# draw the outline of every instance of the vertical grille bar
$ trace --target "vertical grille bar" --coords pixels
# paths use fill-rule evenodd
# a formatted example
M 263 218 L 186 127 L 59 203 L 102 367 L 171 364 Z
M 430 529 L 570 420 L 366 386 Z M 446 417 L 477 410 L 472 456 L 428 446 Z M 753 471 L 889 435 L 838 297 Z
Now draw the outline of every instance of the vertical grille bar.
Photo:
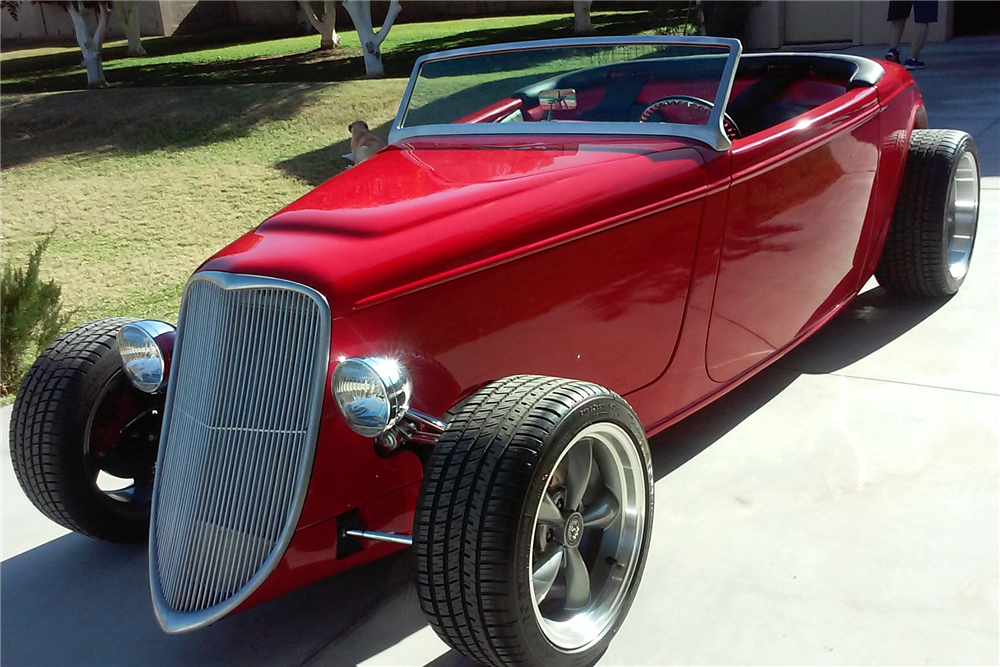
M 175 633 L 206 625 L 230 612 L 251 594 L 276 565 L 292 536 L 308 485 L 328 367 L 330 314 L 325 299 L 317 292 L 300 284 L 268 278 L 204 271 L 191 278 L 184 295 L 168 391 L 154 493 L 150 540 L 150 572 L 154 605 L 163 628 Z

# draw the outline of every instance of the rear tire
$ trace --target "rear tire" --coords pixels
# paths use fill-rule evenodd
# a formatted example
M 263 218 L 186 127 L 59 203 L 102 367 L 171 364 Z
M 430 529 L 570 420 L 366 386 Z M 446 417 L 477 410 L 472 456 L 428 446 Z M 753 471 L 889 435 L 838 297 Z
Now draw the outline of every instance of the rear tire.
M 952 130 L 914 130 L 911 135 L 909 151 L 893 217 L 875 275 L 880 285 L 890 291 L 901 295 L 921 297 L 947 297 L 956 293 L 966 277 L 972 257 L 978 219 L 979 185 L 979 164 L 975 142 L 968 133 Z
M 649 450 L 641 425 L 628 404 L 613 392 L 589 383 L 534 376 L 516 376 L 487 385 L 460 407 L 437 444 L 427 466 L 414 522 L 415 577 L 421 606 L 432 627 L 444 641 L 469 658 L 490 665 L 592 666 L 602 656 L 624 619 L 636 593 L 649 546 L 653 489 Z
M 91 322 L 72 329 L 52 343 L 35 362 L 23 380 L 13 407 L 10 431 L 10 449 L 15 474 L 26 496 L 41 512 L 56 523 L 87 536 L 113 542 L 141 542 L 147 540 L 152 480 L 162 409 L 163 397 L 145 394 L 134 388 L 122 372 L 115 336 L 122 325 L 136 320 L 125 318 L 110 318 Z M 98 488 L 97 475 L 103 470 L 121 478 L 134 478 L 134 483 L 122 491 L 106 492 Z M 138 423 L 133 418 L 147 413 L 146 422 Z

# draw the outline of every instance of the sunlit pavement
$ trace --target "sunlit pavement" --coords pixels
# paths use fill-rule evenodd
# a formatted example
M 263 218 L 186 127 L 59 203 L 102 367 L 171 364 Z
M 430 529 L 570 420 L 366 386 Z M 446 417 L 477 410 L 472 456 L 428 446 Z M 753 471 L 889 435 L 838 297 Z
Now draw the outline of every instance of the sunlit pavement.
M 984 175 L 980 224 L 972 271 L 959 295 L 944 304 L 903 303 L 888 299 L 874 284 L 812 341 L 719 402 L 653 440 L 657 501 L 651 554 L 634 608 L 601 664 L 995 664 L 1000 662 L 998 567 L 1000 560 L 998 466 L 1000 251 L 1000 38 L 969 38 L 925 47 L 926 70 L 915 73 L 927 101 L 931 125 L 969 130 L 978 142 Z M 206 664 L 331 665 L 452 665 L 466 662 L 440 642 L 421 617 L 411 585 L 407 553 L 319 583 L 193 634 L 171 637 L 160 633 L 149 602 L 146 548 L 107 545 L 65 532 L 42 517 L 24 498 L 14 478 L 5 443 L 2 467 L 2 661 L 4 665 Z M 885 49 L 866 47 L 848 51 L 880 57 Z M 5 438 L 10 407 L 0 411 Z

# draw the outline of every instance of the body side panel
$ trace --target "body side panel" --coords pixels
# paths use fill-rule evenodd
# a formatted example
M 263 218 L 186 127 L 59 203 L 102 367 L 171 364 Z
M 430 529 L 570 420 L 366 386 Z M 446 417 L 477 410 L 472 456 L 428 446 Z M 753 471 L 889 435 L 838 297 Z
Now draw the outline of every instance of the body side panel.
M 855 89 L 818 109 L 733 145 L 733 178 L 706 355 L 709 373 L 714 380 L 725 382 L 791 342 L 855 290 L 867 250 L 865 224 L 869 218 L 879 149 L 878 96 L 873 88 Z
M 706 216 L 699 245 L 684 324 L 674 359 L 666 373 L 656 382 L 625 397 L 641 417 L 648 435 L 652 436 L 735 388 L 805 341 L 850 302 L 874 271 L 891 217 L 905 161 L 910 132 L 919 121 L 923 107 L 919 91 L 906 69 L 890 63 L 884 63 L 887 74 L 878 85 L 880 105 L 879 123 L 880 151 L 874 197 L 867 214 L 866 229 L 868 240 L 866 258 L 855 287 L 833 308 L 781 349 L 762 359 L 726 382 L 716 383 L 705 372 L 705 343 L 708 335 L 711 307 L 724 230 L 725 196 L 720 196 L 716 204 L 706 203 Z M 714 206 L 719 213 L 715 216 L 708 211 Z
M 702 398 L 718 390 L 721 385 L 710 378 L 705 365 L 705 343 L 707 339 L 723 234 L 728 196 L 728 188 L 718 187 L 706 198 L 702 229 L 699 237 L 683 325 L 672 360 L 665 372 L 654 382 L 624 396 L 636 412 L 648 434 L 656 431 L 663 420 Z M 720 184 L 728 182 L 729 155 L 712 180 Z

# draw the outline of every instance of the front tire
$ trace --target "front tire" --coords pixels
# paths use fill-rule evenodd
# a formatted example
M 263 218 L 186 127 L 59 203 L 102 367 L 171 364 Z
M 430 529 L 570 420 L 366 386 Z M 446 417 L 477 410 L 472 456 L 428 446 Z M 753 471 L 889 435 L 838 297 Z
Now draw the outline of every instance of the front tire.
M 920 297 L 947 297 L 956 293 L 964 281 L 970 266 L 978 222 L 979 184 L 979 161 L 974 139 L 968 133 L 952 130 L 914 130 L 911 135 L 909 151 L 893 217 L 875 275 L 880 285 L 890 291 L 901 295 Z
M 147 540 L 154 469 L 164 398 L 137 391 L 122 371 L 115 337 L 121 326 L 134 320 L 126 318 L 114 318 L 95 321 L 76 327 L 53 342 L 35 362 L 23 380 L 13 407 L 10 431 L 10 449 L 15 474 L 25 494 L 41 512 L 56 523 L 87 536 L 113 542 L 141 542 Z M 103 490 L 98 484 L 101 471 L 120 481 Z
M 653 488 L 649 449 L 640 423 L 628 404 L 613 392 L 590 383 L 534 376 L 516 376 L 487 385 L 460 407 L 437 444 L 427 466 L 414 523 L 417 590 L 424 613 L 440 637 L 469 658 L 494 666 L 529 665 L 576 666 L 593 664 L 603 655 L 626 615 L 636 593 L 648 550 L 653 508 Z

